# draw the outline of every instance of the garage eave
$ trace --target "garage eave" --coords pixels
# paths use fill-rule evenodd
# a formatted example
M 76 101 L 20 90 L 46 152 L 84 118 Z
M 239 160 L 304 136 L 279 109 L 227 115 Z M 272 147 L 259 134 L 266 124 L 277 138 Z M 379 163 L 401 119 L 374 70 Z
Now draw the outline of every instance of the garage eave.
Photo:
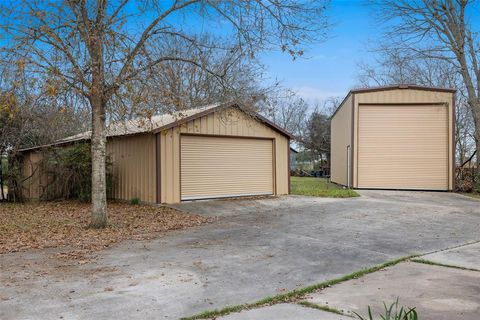
M 456 89 L 450 88 L 439 87 L 427 86 L 423 86 L 411 84 L 395 84 L 397 85 L 383 86 L 367 88 L 360 88 L 351 90 L 350 93 L 365 93 L 383 91 L 393 90 L 402 89 L 400 90 L 409 89 L 415 90 L 432 91 L 445 92 L 449 92 L 453 93 L 456 92 Z

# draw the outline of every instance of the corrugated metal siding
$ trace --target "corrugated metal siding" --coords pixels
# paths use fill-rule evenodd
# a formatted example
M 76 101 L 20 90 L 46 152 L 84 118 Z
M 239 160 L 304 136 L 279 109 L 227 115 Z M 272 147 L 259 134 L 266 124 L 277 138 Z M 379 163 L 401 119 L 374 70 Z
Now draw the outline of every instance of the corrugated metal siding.
M 107 154 L 111 159 L 113 163 L 113 172 L 114 180 L 112 194 L 108 195 L 115 199 L 129 200 L 136 197 L 145 202 L 156 202 L 156 154 L 155 135 L 151 134 L 138 134 L 140 135 L 126 136 L 110 139 L 107 142 Z
M 233 138 L 209 136 L 181 135 L 181 200 L 228 196 L 273 194 L 273 141 L 268 139 Z
M 331 121 L 331 180 L 336 183 L 344 185 L 348 185 L 347 171 L 352 169 L 348 167 L 347 146 L 351 146 L 352 128 L 352 94 L 344 102 Z
M 358 145 L 359 147 L 358 134 L 359 126 L 358 111 L 359 105 L 378 104 L 408 105 L 409 104 L 428 104 L 443 103 L 448 106 L 448 153 L 449 157 L 448 174 L 449 177 L 448 186 L 449 191 L 453 189 L 454 174 L 453 165 L 454 161 L 453 154 L 454 147 L 453 130 L 454 109 L 453 108 L 453 94 L 450 92 L 443 92 L 427 90 L 409 89 L 396 89 L 392 90 L 386 90 L 373 92 L 359 93 L 354 94 L 354 129 L 353 133 L 354 139 L 353 147 L 354 163 L 352 168 L 353 172 L 353 186 L 358 188 Z
M 288 138 L 276 131 L 233 107 L 220 112 L 216 112 L 189 122 L 183 125 L 159 133 L 160 137 L 161 159 L 160 158 L 161 181 L 161 203 L 175 203 L 180 201 L 180 133 L 184 133 L 210 135 L 223 135 L 227 136 L 252 137 L 270 138 L 274 139 L 275 161 L 275 187 L 274 194 L 280 195 L 288 193 L 289 170 L 288 169 Z
M 115 199 L 129 200 L 137 196 L 141 201 L 156 203 L 156 174 L 155 135 L 151 134 L 141 134 L 130 136 L 124 136 L 107 140 L 107 154 L 112 161 L 113 165 L 113 190 L 108 196 Z M 24 154 L 22 172 L 24 177 L 29 177 L 35 169 L 37 170 L 33 176 L 22 184 L 24 198 L 32 200 L 38 200 L 41 196 L 43 187 L 41 182 L 47 178 L 37 168 L 42 156 L 41 152 L 32 151 Z
M 41 176 L 43 176 L 41 170 L 40 163 L 42 159 L 42 153 L 37 151 L 29 151 L 24 154 L 22 164 L 22 176 L 25 180 L 22 184 L 22 194 L 25 199 L 30 200 L 39 200 L 42 192 L 41 189 Z
M 359 109 L 358 150 L 358 188 L 417 189 L 448 190 L 448 166 L 449 162 L 448 143 L 448 108 L 444 105 L 424 106 L 426 105 L 375 106 L 361 105 Z

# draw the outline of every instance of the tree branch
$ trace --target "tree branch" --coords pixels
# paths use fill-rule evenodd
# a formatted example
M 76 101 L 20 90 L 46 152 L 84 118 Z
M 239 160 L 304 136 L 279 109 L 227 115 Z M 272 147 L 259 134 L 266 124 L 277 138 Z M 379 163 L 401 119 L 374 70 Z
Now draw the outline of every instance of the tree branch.
M 123 78 L 125 74 L 132 64 L 134 60 L 139 52 L 143 47 L 150 36 L 150 32 L 158 25 L 158 23 L 167 17 L 174 12 L 181 9 L 198 2 L 200 0 L 191 0 L 187 1 L 182 4 L 178 4 L 179 0 L 175 0 L 172 6 L 151 22 L 148 26 L 142 33 L 140 38 L 134 47 L 125 58 L 125 62 L 119 73 L 116 77 L 114 83 Z M 111 87 L 106 90 L 110 92 L 113 88 Z

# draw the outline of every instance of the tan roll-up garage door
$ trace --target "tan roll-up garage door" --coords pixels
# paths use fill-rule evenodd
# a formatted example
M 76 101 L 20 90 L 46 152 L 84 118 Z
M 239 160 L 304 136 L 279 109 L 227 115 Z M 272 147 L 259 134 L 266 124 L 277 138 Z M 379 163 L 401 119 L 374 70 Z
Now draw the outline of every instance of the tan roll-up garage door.
M 448 141 L 448 109 L 446 105 L 360 105 L 358 119 L 358 188 L 405 189 L 448 190 Z
M 181 135 L 181 199 L 186 200 L 255 195 L 268 195 L 273 194 L 273 141 L 268 139 L 238 138 L 207 136 Z

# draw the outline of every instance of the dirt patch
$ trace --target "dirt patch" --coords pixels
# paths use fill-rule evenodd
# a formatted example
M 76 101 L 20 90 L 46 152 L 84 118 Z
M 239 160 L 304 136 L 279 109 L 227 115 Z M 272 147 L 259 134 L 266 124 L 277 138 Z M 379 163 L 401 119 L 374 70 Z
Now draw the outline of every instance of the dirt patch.
M 90 204 L 69 201 L 67 202 L 48 202 L 17 204 L 8 203 L 0 205 L 0 254 L 5 253 L 23 251 L 31 249 L 56 248 L 66 248 L 56 254 L 62 258 L 83 260 L 94 251 L 100 250 L 120 241 L 128 239 L 143 240 L 157 237 L 166 231 L 183 229 L 196 226 L 213 221 L 214 219 L 184 212 L 168 207 L 144 205 L 132 205 L 120 202 L 109 203 L 108 212 L 110 225 L 104 229 L 98 230 L 88 228 L 90 220 Z

